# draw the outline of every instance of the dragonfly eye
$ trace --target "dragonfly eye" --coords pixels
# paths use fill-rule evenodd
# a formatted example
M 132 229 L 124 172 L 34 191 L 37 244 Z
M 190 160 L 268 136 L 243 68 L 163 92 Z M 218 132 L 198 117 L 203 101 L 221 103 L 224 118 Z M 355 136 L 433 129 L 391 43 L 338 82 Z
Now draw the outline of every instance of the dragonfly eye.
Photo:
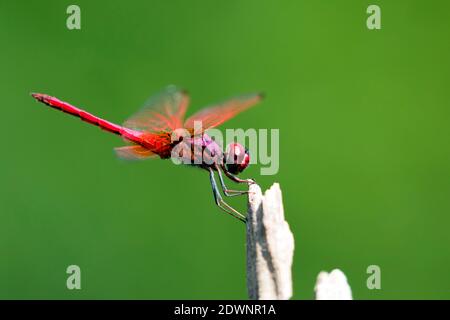
M 248 150 L 238 143 L 232 143 L 228 146 L 225 160 L 226 158 L 225 164 L 228 171 L 233 174 L 238 174 L 247 168 L 250 162 L 250 156 Z

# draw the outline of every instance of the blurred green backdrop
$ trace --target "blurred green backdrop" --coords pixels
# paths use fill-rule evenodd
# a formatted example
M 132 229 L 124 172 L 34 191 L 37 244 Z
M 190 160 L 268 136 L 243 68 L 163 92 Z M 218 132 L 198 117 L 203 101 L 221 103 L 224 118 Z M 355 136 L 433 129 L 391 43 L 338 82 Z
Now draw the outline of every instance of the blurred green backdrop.
M 169 160 L 126 163 L 116 160 L 111 148 L 122 144 L 121 139 L 35 102 L 28 94 L 33 91 L 49 93 L 117 123 L 127 118 L 153 93 L 172 83 L 188 89 L 192 97 L 191 112 L 205 105 L 241 93 L 263 89 L 268 95 L 262 104 L 227 123 L 230 128 L 279 128 L 281 141 L 280 170 L 276 176 L 259 176 L 259 166 L 248 169 L 243 176 L 256 178 L 265 189 L 277 180 L 282 186 L 286 215 L 296 239 L 293 274 L 295 299 L 311 299 L 318 271 L 339 267 L 346 273 L 356 299 L 403 298 L 450 298 L 450 198 L 449 56 L 450 4 L 445 1 L 186 1 L 75 1 L 81 7 L 82 29 L 70 31 L 66 27 L 66 9 L 73 1 L 1 1 L 0 6 L 0 77 L 2 129 L 0 203 L 0 298 L 157 298 L 246 298 L 245 273 L 245 227 L 218 210 L 213 203 L 207 172 L 175 166 Z M 74 263 L 82 267 L 82 290 L 66 290 L 66 267 Z M 382 11 L 382 30 L 370 32 L 366 27 L 367 5 L 378 4 Z M 366 268 L 374 263 L 382 268 L 381 290 L 366 289 Z M 245 199 L 230 202 L 245 211 Z

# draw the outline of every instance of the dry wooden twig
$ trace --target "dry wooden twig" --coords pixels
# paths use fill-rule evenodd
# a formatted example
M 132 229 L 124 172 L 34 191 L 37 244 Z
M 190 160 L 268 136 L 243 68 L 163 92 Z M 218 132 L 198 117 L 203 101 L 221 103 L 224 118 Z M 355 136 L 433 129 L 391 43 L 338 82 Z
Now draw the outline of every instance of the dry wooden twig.
M 352 293 L 346 277 L 342 271 L 338 269 L 334 269 L 329 273 L 324 271 L 320 272 L 317 278 L 315 289 L 315 296 L 316 300 L 352 300 Z
M 249 298 L 258 300 L 265 299 L 289 299 L 292 295 L 292 277 L 291 270 L 293 258 L 294 244 L 294 239 L 288 224 L 285 220 L 282 200 L 282 196 L 279 184 L 275 183 L 263 196 L 260 187 L 254 183 L 250 188 L 248 210 L 247 233 L 247 283 Z

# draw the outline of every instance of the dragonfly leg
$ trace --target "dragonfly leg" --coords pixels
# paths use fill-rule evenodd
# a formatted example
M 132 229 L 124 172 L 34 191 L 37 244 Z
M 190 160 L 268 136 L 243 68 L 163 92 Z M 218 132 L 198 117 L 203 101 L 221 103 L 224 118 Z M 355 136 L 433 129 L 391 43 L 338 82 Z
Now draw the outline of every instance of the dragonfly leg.
M 230 206 L 224 201 L 223 200 L 218 189 L 214 176 L 214 172 L 211 168 L 210 171 L 210 180 L 212 188 L 215 201 L 218 207 L 235 218 L 245 223 L 246 222 L 246 218 L 240 213 L 236 210 Z
M 224 181 L 221 169 L 220 167 L 216 165 L 216 168 L 218 172 L 219 178 L 222 188 L 223 191 L 225 195 L 226 196 L 230 197 L 242 195 L 250 193 L 250 191 L 246 190 L 232 190 L 227 188 Z
M 242 183 L 253 184 L 257 182 L 253 179 L 241 179 L 235 175 L 229 172 L 223 164 L 222 163 L 221 167 L 226 176 L 232 180 L 237 183 Z

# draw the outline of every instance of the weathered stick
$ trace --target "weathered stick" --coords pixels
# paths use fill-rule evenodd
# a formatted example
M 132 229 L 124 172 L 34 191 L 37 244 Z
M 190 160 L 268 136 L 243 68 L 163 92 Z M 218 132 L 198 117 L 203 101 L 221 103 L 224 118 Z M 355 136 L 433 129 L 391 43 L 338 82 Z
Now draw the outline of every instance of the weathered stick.
M 316 300 L 352 300 L 352 294 L 351 289 L 348 283 L 345 275 L 342 271 L 338 269 L 333 269 L 330 273 L 323 271 L 319 273 L 316 283 L 314 291 Z
M 288 224 L 285 220 L 281 192 L 279 184 L 275 183 L 263 196 L 260 187 L 254 183 L 250 188 L 248 210 L 247 233 L 247 283 L 249 298 L 257 300 L 274 299 L 289 299 L 292 295 L 292 278 L 291 269 L 293 257 L 294 245 L 294 239 Z

